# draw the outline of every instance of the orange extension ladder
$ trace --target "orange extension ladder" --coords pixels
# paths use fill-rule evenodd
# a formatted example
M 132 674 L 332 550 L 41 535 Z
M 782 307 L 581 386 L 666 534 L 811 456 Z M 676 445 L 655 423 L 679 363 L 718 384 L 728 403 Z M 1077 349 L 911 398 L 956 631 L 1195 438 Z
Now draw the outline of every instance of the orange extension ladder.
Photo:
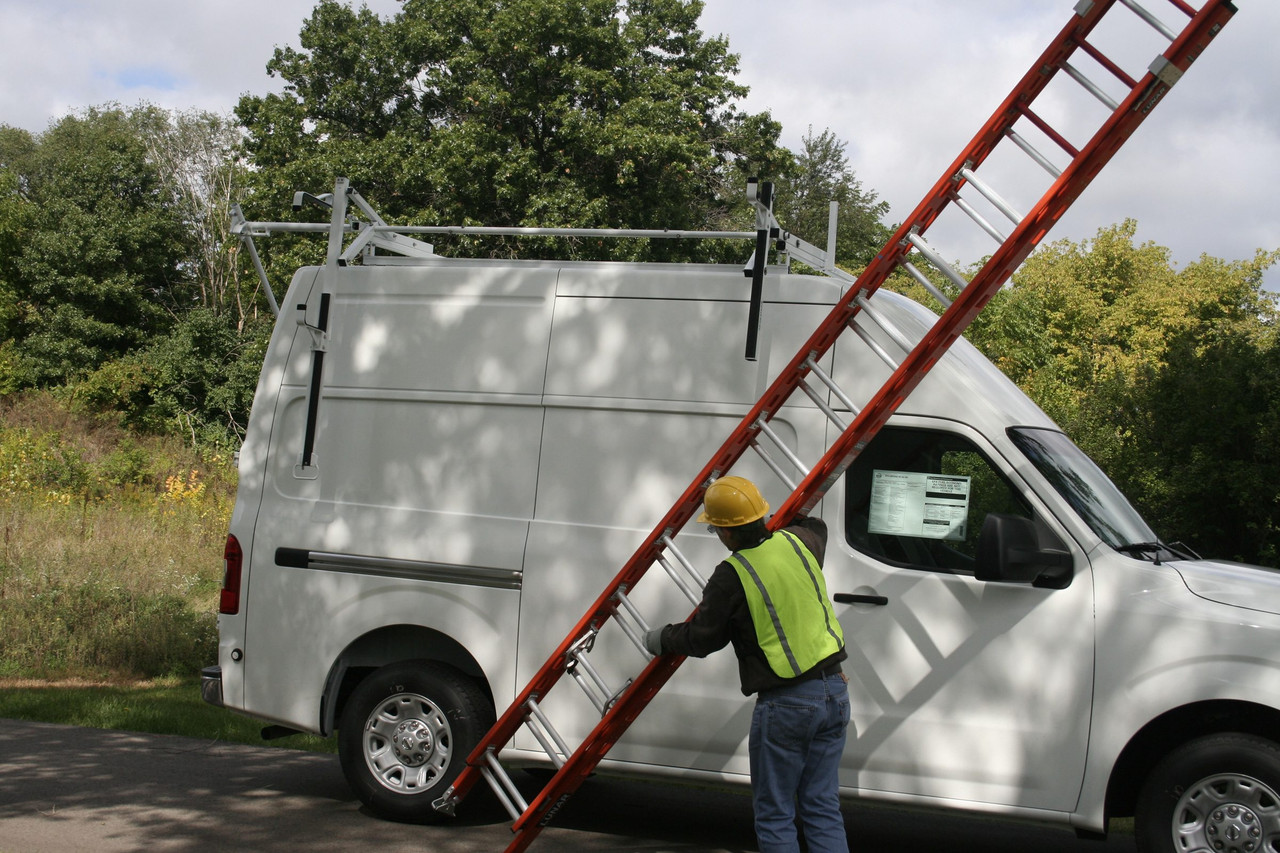
M 1199 11 L 1181 0 L 1146 0 L 1166 3 L 1188 22 L 1177 32 L 1133 0 L 1080 0 L 1068 22 L 766 391 L 474 750 L 452 787 L 434 804 L 438 812 L 450 814 L 481 777 L 487 781 L 513 818 L 510 852 L 525 850 L 683 662 L 679 655 L 652 656 L 642 648 L 647 624 L 627 595 L 652 566 L 660 564 L 696 606 L 703 581 L 672 540 L 699 511 L 706 484 L 729 469 L 751 447 L 792 490 L 769 522 L 774 529 L 811 510 L 918 383 L 1235 13 L 1228 0 L 1207 0 Z M 867 299 L 899 268 L 913 276 L 947 307 L 932 329 L 913 345 L 876 315 Z M 1088 40 L 1103 18 L 1122 5 L 1170 42 L 1140 79 L 1134 79 Z M 856 406 L 818 365 L 845 330 L 858 334 L 891 366 L 892 375 L 864 406 Z M 974 277 L 966 282 L 923 237 L 947 206 L 955 205 L 999 244 Z M 976 174 L 999 144 L 1007 139 L 1047 173 L 1050 186 L 1024 215 L 1016 211 Z M 1034 110 L 1037 97 L 1065 74 L 1103 105 L 1107 117 L 1079 149 Z M 836 424 L 840 436 L 817 461 L 808 466 L 784 445 L 768 424 L 799 390 Z M 601 713 L 601 720 L 581 744 L 571 749 L 559 735 L 539 704 L 567 672 L 578 682 Z M 497 757 L 522 725 L 527 725 L 558 770 L 531 802 L 526 802 Z M 614 691 L 590 663 L 588 655 L 601 628 L 612 617 L 648 662 L 641 672 Z M 768 242 L 818 268 L 834 268 L 833 258 L 776 227 L 764 188 L 752 188 L 758 228 L 753 299 L 757 298 Z M 957 287 L 960 295 L 950 302 L 915 265 L 921 258 Z M 899 359 L 871 340 L 865 322 L 877 324 L 906 354 Z M 976 206 L 976 193 L 1013 224 L 1007 235 L 988 221 Z M 1126 95 L 1116 99 L 1080 69 L 1102 69 Z M 1030 140 L 1048 140 L 1069 163 L 1060 167 Z M 798 478 L 769 454 L 767 442 L 798 472 Z M 841 413 L 854 413 L 847 425 Z

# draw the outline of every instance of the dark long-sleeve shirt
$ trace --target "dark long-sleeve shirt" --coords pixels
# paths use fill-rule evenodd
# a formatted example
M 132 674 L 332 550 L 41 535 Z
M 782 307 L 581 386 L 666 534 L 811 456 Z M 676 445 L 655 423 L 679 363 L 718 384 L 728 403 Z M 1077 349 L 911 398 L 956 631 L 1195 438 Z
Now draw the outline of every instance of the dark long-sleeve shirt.
M 734 566 L 726 560 L 717 565 L 703 592 L 702 599 L 694 615 L 688 621 L 665 626 L 661 636 L 663 652 L 702 658 L 731 644 L 738 661 L 741 689 L 745 695 L 838 671 L 839 662 L 848 658 L 843 648 L 795 678 L 785 678 L 774 674 L 759 643 L 744 589 Z M 827 527 L 821 519 L 801 518 L 785 529 L 797 536 L 815 557 L 820 567 L 823 563 L 827 538 Z

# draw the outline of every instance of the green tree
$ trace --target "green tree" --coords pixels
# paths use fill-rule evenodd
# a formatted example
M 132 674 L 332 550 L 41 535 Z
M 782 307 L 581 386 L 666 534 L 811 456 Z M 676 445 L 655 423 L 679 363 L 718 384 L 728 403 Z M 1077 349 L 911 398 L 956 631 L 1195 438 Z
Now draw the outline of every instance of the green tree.
M 814 245 L 826 248 L 830 201 L 839 202 L 839 216 L 836 234 L 836 258 L 838 263 L 853 268 L 861 268 L 869 262 L 893 232 L 882 222 L 889 209 L 889 203 L 877 200 L 876 192 L 864 188 L 851 168 L 845 152 L 847 145 L 827 129 L 815 136 L 810 126 L 793 164 L 779 180 L 775 212 L 783 226 Z
M 243 277 L 229 230 L 229 207 L 240 191 L 239 129 L 230 119 L 196 111 L 172 113 L 145 105 L 130 109 L 104 106 L 62 119 L 38 137 L 13 128 L 0 128 L 0 394 L 28 387 L 70 386 L 77 400 L 117 412 L 125 422 L 137 428 L 178 433 L 189 441 L 229 443 L 245 421 L 269 324 L 259 320 L 255 278 Z M 251 372 L 244 370 L 244 358 L 257 358 Z
M 1280 258 L 1280 253 L 1259 252 L 1252 260 L 1229 263 L 1208 256 L 1175 271 L 1167 249 L 1152 243 L 1135 245 L 1136 222 L 1128 221 L 1099 231 L 1091 242 L 1058 241 L 1035 252 L 979 317 L 968 335 L 1093 457 L 1149 517 L 1159 533 L 1214 555 L 1274 560 L 1274 542 L 1259 534 L 1246 546 L 1246 538 L 1222 533 L 1231 526 L 1209 520 L 1231 512 L 1262 533 L 1274 526 L 1275 500 L 1258 496 L 1280 477 L 1280 455 L 1274 463 L 1256 457 L 1274 444 L 1276 394 L 1267 389 L 1277 384 L 1274 338 L 1278 319 L 1274 297 L 1262 289 L 1262 273 Z M 1257 461 L 1253 474 L 1236 480 L 1242 487 L 1256 478 L 1256 484 L 1233 495 L 1224 478 L 1233 460 L 1238 460 L 1241 472 Z M 1217 465 L 1220 478 L 1206 476 Z M 1246 376 L 1249 363 L 1258 373 Z
M 144 138 L 149 163 L 155 167 L 171 208 L 182 220 L 185 246 L 182 268 L 193 281 L 192 302 L 217 314 L 232 312 L 238 325 L 243 325 L 257 307 L 251 298 L 256 279 L 250 279 L 247 292 L 236 255 L 237 242 L 230 233 L 232 205 L 241 199 L 244 169 L 239 160 L 242 133 L 232 117 L 202 111 L 173 111 Z
M 13 390 L 20 384 L 15 381 L 17 367 L 13 337 L 18 333 L 24 310 L 19 298 L 19 282 L 16 262 L 27 228 L 26 223 L 31 213 L 31 206 L 24 191 L 23 168 L 29 161 L 36 142 L 28 131 L 0 125 L 0 395 Z
M 93 109 L 62 119 L 36 140 L 11 167 L 27 208 L 20 245 L 14 258 L 12 289 L 19 315 L 13 326 L 9 385 L 44 385 L 74 378 L 169 328 L 172 309 L 185 301 L 187 280 L 181 271 L 182 225 L 161 189 L 158 172 L 148 160 L 143 140 L 163 117 L 149 107 L 132 111 Z
M 335 175 L 344 175 L 389 218 L 400 222 L 534 226 L 590 226 L 682 229 L 720 226 L 727 214 L 743 211 L 741 175 L 779 169 L 790 156 L 775 143 L 781 128 L 765 115 L 744 115 L 734 105 L 747 91 L 733 80 L 738 64 L 723 38 L 706 38 L 696 25 L 703 4 L 689 0 L 408 0 L 392 19 L 322 0 L 301 29 L 301 50 L 278 49 L 267 69 L 287 81 L 283 95 L 245 96 L 237 108 L 253 163 L 258 219 L 281 214 L 294 189 L 328 186 Z M 613 250 L 654 255 L 679 251 L 664 243 Z M 585 256 L 610 250 L 580 243 L 569 250 Z

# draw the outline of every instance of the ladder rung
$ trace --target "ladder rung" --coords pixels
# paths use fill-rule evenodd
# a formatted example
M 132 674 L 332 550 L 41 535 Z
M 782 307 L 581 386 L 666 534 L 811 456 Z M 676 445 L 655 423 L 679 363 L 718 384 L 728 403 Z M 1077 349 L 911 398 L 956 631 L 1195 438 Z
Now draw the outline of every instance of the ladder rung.
M 1176 41 L 1177 35 L 1162 22 L 1151 13 L 1136 2 L 1136 0 L 1120 0 L 1121 3 L 1129 8 L 1147 23 L 1163 35 L 1171 42 Z
M 861 308 L 863 313 L 891 338 L 904 352 L 910 352 L 913 345 L 900 330 L 873 308 L 868 298 L 860 294 L 854 298 L 855 303 Z
M 1080 151 L 1076 148 L 1037 114 L 1024 104 L 1017 104 L 1015 109 L 1037 127 L 1074 160 L 1080 155 Z
M 612 690 L 587 659 L 586 655 L 593 647 L 599 632 L 599 628 L 594 627 L 571 645 L 564 655 L 570 660 L 565 668 L 603 716 L 631 682 L 627 682 L 617 691 Z M 585 671 L 587 678 L 582 677 Z
M 959 174 L 963 177 L 981 194 L 1007 217 L 1015 226 L 1021 223 L 1023 215 L 1018 212 L 988 185 L 979 178 L 971 168 L 963 167 Z
M 899 264 L 946 309 L 951 307 L 952 301 L 938 289 L 934 283 L 917 268 L 909 262 L 904 260 Z
M 1023 137 L 1015 131 L 1010 128 L 1005 131 L 1007 136 L 1055 179 L 1061 175 L 1061 170 L 1052 163 Z
M 694 579 L 700 592 L 705 587 L 707 582 L 692 563 L 676 546 L 669 533 L 665 533 L 659 540 L 664 546 L 677 560 L 681 565 L 686 573 Z
M 809 469 L 799 458 L 782 440 L 771 427 L 763 415 L 756 423 L 758 430 L 767 436 L 802 475 L 807 476 Z
M 530 718 L 526 718 L 526 726 L 542 746 L 544 750 L 557 769 L 563 766 L 565 759 L 571 751 L 551 723 L 535 700 L 531 697 L 526 703 L 526 707 L 529 711 Z
M 692 590 L 673 565 L 666 559 L 664 555 L 658 555 L 657 560 L 673 581 L 690 602 L 695 606 L 700 603 L 700 595 Z
M 513 820 L 518 820 L 524 811 L 528 810 L 528 805 L 494 754 L 492 749 L 485 752 L 485 759 L 487 766 L 481 768 L 481 773 Z
M 626 595 L 624 589 L 620 589 L 612 596 L 618 605 L 614 609 L 617 624 L 626 635 L 647 660 L 652 659 L 653 655 L 645 648 L 643 635 L 650 630 L 649 626 L 635 606 Z M 624 611 L 632 621 L 623 618 Z
M 837 397 L 855 416 L 860 410 L 834 381 L 817 363 L 811 354 L 802 365 L 807 368 L 823 382 Z
M 897 370 L 899 363 L 886 351 L 862 328 L 855 324 L 850 324 L 853 330 L 891 370 Z
M 1118 103 L 1108 95 L 1089 78 L 1069 63 L 1063 62 L 1061 68 L 1110 110 L 1114 111 L 1119 107 Z
M 962 291 L 968 286 L 968 282 L 941 257 L 918 233 L 913 232 L 907 236 L 910 243 L 937 269 Z
M 624 683 L 622 687 L 615 691 L 608 685 L 586 658 L 584 653 L 572 655 L 572 661 L 567 669 L 586 695 L 597 708 L 600 714 L 604 715 L 631 683 L 631 679 Z M 586 672 L 587 678 L 583 678 L 582 672 Z
M 999 231 L 962 197 L 957 193 L 952 193 L 952 201 L 989 235 L 999 243 L 1003 243 L 1007 236 Z
M 790 491 L 795 491 L 798 485 L 774 459 L 769 454 L 760 444 L 758 440 L 752 438 L 749 445 L 783 483 L 787 486 Z
M 799 385 L 801 389 L 819 408 L 836 427 L 842 432 L 847 426 L 843 419 L 836 413 L 806 381 L 800 380 Z
M 1131 90 L 1137 86 L 1137 81 L 1128 74 L 1108 57 L 1084 38 L 1076 38 L 1076 44 L 1097 62 L 1115 76 L 1126 88 Z

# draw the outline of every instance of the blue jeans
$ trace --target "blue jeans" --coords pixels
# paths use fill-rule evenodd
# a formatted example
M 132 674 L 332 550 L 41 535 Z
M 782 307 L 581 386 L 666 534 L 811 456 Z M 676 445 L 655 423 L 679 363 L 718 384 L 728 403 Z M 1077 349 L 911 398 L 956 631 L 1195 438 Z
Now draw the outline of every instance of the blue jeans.
M 759 693 L 753 714 L 749 746 L 756 834 L 761 853 L 796 853 L 800 850 L 795 821 L 798 814 L 809 853 L 847 853 L 848 849 L 838 792 L 838 773 L 850 716 L 847 682 L 843 675 L 831 675 Z

